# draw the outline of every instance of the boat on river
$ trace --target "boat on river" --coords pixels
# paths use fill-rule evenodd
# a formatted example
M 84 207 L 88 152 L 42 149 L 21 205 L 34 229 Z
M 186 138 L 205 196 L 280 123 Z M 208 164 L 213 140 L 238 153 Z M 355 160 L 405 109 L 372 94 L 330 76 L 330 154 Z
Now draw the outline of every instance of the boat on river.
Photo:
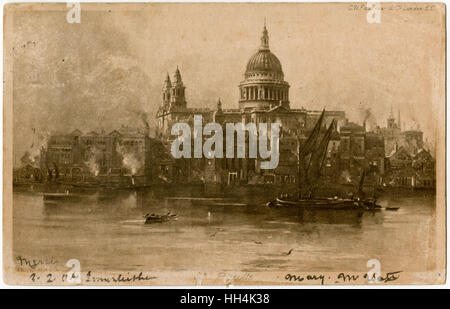
M 322 210 L 326 209 L 339 210 L 345 209 L 354 210 L 358 210 L 375 211 L 383 209 L 383 207 L 377 204 L 375 199 L 370 199 L 340 198 L 336 197 L 332 198 L 321 198 L 299 199 L 294 199 L 278 198 L 278 197 L 273 201 L 267 202 L 267 206 L 272 207 L 293 207 L 313 209 Z M 386 208 L 386 210 L 392 210 L 387 208 Z
M 385 210 L 392 211 L 396 211 L 401 207 L 385 207 Z
M 175 214 L 171 214 L 170 212 L 164 215 L 158 215 L 153 213 L 151 214 L 147 214 L 143 217 L 147 220 L 145 220 L 145 224 L 160 223 L 169 221 L 173 221 L 178 219 L 178 216 Z
M 332 198 L 325 198 L 303 199 L 299 199 L 291 200 L 279 198 L 276 198 L 275 201 L 267 206 L 286 207 L 305 207 L 317 209 L 358 209 L 362 206 L 356 201 L 352 199 Z
M 43 195 L 43 199 L 44 203 L 68 202 L 78 202 L 84 198 L 87 197 L 80 194 L 69 193 L 67 190 L 65 193 L 56 192 L 52 193 L 44 193 Z
M 364 210 L 377 210 L 383 208 L 377 204 L 375 198 L 366 198 L 362 189 L 364 184 L 365 172 L 363 169 L 360 181 L 359 188 L 357 195 L 350 198 L 342 198 L 337 196 L 331 197 L 313 197 L 314 190 L 317 185 L 325 161 L 332 132 L 335 127 L 335 122 L 334 118 L 324 134 L 320 132 L 323 125 L 323 121 L 325 110 L 323 110 L 311 133 L 303 144 L 298 149 L 298 191 L 292 194 L 284 194 L 267 203 L 268 207 L 293 207 L 313 209 L 332 209 L 337 210 L 346 209 L 353 210 L 357 209 Z

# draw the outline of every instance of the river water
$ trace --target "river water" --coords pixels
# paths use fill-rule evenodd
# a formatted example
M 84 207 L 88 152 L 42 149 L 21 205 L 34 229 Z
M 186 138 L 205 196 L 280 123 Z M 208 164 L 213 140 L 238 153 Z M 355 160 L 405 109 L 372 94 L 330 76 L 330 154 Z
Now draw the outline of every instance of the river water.
M 45 206 L 42 193 L 26 192 L 14 192 L 13 197 L 13 252 L 15 256 L 66 261 L 74 258 L 79 260 L 83 268 L 107 271 L 234 271 L 250 272 L 271 271 L 367 271 L 367 260 L 377 258 L 385 269 L 409 271 L 424 271 L 431 266 L 429 253 L 431 229 L 434 225 L 435 199 L 432 194 L 398 194 L 380 199 L 381 205 L 401 208 L 397 211 L 366 212 L 362 214 L 356 212 L 338 211 L 300 212 L 296 210 L 271 209 L 258 202 L 253 205 L 242 203 L 242 199 L 229 200 L 175 199 L 157 195 L 151 191 L 114 193 L 116 194 L 93 194 L 77 202 Z M 178 220 L 163 223 L 145 224 L 142 216 L 147 213 L 165 213 L 170 210 L 178 215 Z

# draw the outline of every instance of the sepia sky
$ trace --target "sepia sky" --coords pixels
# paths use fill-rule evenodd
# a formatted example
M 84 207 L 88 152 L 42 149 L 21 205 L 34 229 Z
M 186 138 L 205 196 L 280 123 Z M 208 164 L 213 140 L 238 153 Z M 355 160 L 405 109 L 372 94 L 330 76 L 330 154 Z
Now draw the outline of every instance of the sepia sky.
M 13 32 L 12 41 L 5 45 L 5 50 L 13 59 L 13 89 L 14 153 L 17 158 L 32 146 L 36 148 L 33 133 L 44 135 L 51 131 L 69 132 L 77 128 L 85 132 L 102 129 L 109 131 L 122 125 L 139 125 L 141 112 L 146 112 L 150 125 L 155 125 L 154 116 L 161 101 L 161 89 L 167 71 L 172 76 L 178 64 L 185 85 L 188 107 L 215 107 L 219 96 L 225 108 L 238 108 L 238 87 L 249 59 L 258 49 L 264 21 L 266 17 L 271 50 L 281 61 L 286 80 L 290 83 L 290 99 L 292 108 L 345 110 L 350 121 L 362 123 L 364 116 L 370 111 L 369 125 L 384 125 L 392 105 L 396 118 L 398 109 L 406 129 L 420 127 L 431 144 L 435 139 L 434 117 L 443 104 L 445 43 L 444 28 L 444 7 L 437 6 L 430 10 L 425 10 L 426 4 L 402 4 L 389 11 L 389 4 L 382 4 L 381 23 L 367 23 L 366 10 L 352 10 L 350 4 L 215 4 L 81 4 L 81 24 L 69 24 L 66 20 L 67 9 L 65 4 L 21 5 L 5 14 L 13 14 L 13 28 L 5 27 L 4 32 Z M 5 98 L 4 104 L 12 103 Z

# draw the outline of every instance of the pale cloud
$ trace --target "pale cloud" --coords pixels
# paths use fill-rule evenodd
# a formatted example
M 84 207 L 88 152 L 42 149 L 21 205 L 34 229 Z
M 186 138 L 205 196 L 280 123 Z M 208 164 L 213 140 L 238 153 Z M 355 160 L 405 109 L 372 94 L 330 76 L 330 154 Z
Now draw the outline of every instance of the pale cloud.
M 431 103 L 436 104 L 436 84 L 444 49 L 442 11 L 383 13 L 381 24 L 368 24 L 364 12 L 349 11 L 347 4 L 307 4 L 144 4 L 99 6 L 82 4 L 81 24 L 68 24 L 65 19 L 66 7 L 61 3 L 61 10 L 17 12 L 14 21 L 14 50 L 10 51 L 14 56 L 14 149 L 19 157 L 27 148 L 29 134 L 23 134 L 32 127 L 44 131 L 68 131 L 79 128 L 85 131 L 100 128 L 110 130 L 123 124 L 137 124 L 137 111 L 146 111 L 150 125 L 155 125 L 154 115 L 161 100 L 161 87 L 167 71 L 172 76 L 178 64 L 186 87 L 188 106 L 214 108 L 219 96 L 225 108 L 236 108 L 238 104 L 238 83 L 242 80 L 247 61 L 258 48 L 264 17 L 267 18 L 271 49 L 281 61 L 286 79 L 290 84 L 291 107 L 343 109 L 351 120 L 361 120 L 361 102 L 374 114 L 378 123 L 383 126 L 391 106 L 402 111 L 402 122 L 419 123 L 429 140 L 434 138 L 433 108 L 429 108 Z

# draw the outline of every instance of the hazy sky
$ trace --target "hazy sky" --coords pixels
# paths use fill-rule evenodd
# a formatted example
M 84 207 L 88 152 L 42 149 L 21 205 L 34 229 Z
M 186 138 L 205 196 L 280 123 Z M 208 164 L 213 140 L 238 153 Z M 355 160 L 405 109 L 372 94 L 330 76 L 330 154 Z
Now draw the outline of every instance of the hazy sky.
M 167 71 L 172 76 L 178 64 L 186 88 L 188 107 L 215 107 L 219 96 L 225 108 L 238 108 L 238 84 L 242 79 L 248 59 L 258 49 L 264 21 L 266 17 L 271 51 L 280 59 L 286 79 L 291 84 L 290 99 L 292 108 L 318 109 L 322 108 L 344 110 L 351 121 L 361 122 L 365 111 L 369 108 L 377 123 L 384 126 L 392 105 L 396 117 L 398 108 L 407 128 L 420 126 L 428 139 L 435 139 L 433 116 L 442 101 L 444 82 L 444 8 L 437 7 L 424 12 L 425 4 L 410 5 L 405 4 L 392 10 L 382 10 L 380 24 L 369 24 L 366 19 L 367 10 L 350 10 L 350 4 L 161 4 L 107 5 L 81 4 L 81 24 L 69 24 L 66 20 L 67 9 L 65 4 L 34 5 L 14 12 L 13 29 L 5 27 L 5 31 L 14 33 L 13 42 L 5 53 L 12 53 L 13 61 L 14 150 L 17 157 L 32 145 L 32 127 L 38 132 L 60 131 L 69 132 L 76 128 L 85 132 L 102 128 L 108 131 L 123 124 L 137 125 L 140 111 L 147 112 L 149 123 L 155 125 L 154 116 L 161 101 L 161 89 Z M 419 7 L 423 10 L 405 11 L 409 7 Z

